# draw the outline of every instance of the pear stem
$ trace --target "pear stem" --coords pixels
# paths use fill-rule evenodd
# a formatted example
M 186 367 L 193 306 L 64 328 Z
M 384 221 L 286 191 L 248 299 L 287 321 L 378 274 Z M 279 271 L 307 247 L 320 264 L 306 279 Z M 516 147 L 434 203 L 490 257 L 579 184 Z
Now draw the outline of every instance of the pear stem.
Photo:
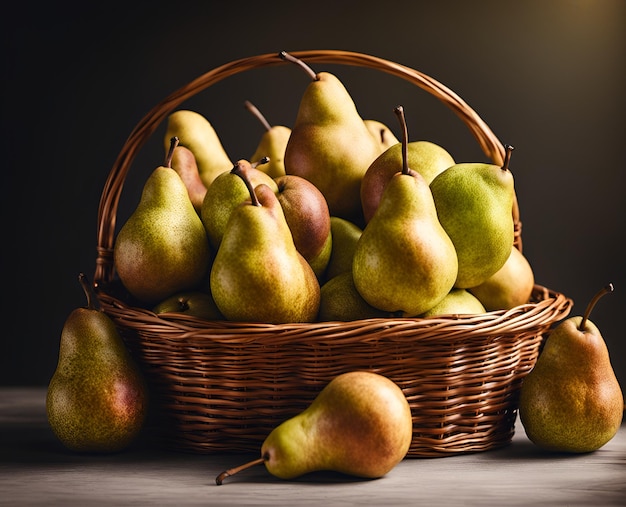
M 394 112 L 398 118 L 402 131 L 402 174 L 409 174 L 408 159 L 408 130 L 404 113 L 403 106 L 400 105 L 394 108 Z
M 505 170 L 509 170 L 509 165 L 512 153 L 514 149 L 514 147 L 510 145 L 506 144 L 505 147 L 505 158 L 502 166 L 502 170 L 507 171 Z
M 178 146 L 179 142 L 179 138 L 175 136 L 170 139 L 170 146 L 164 162 L 165 167 L 169 167 L 170 168 L 172 167 L 171 163 L 172 163 L 173 156 L 175 148 Z
M 78 279 L 82 287 L 87 299 L 87 308 L 91 310 L 100 310 L 101 308 L 99 301 L 97 297 L 93 286 L 88 279 L 84 273 L 79 273 Z
M 272 127 L 265 117 L 255 105 L 247 99 L 244 103 L 245 108 L 255 116 L 261 123 L 268 132 Z
M 254 187 L 245 173 L 242 169 L 241 162 L 237 162 L 230 172 L 238 176 L 242 179 L 248 190 L 251 198 L 252 206 L 262 206 L 258 199 L 254 191 Z
M 269 162 L 270 160 L 271 159 L 267 156 L 265 156 L 258 160 L 250 164 L 252 168 L 256 168 L 260 165 L 263 165 Z
M 244 464 L 227 470 L 221 473 L 217 476 L 215 480 L 217 485 L 222 485 L 224 479 L 237 473 L 244 470 L 265 462 L 267 458 L 266 456 L 263 456 L 254 460 Z
M 614 288 L 613 284 L 610 283 L 604 287 L 599 291 L 595 295 L 589 303 L 586 309 L 582 320 L 578 329 L 581 331 L 584 331 L 587 321 L 595 305 L 601 297 L 610 292 L 613 292 Z
M 303 61 L 291 55 L 285 51 L 279 52 L 279 57 L 282 59 L 298 65 L 308 74 L 312 81 L 316 81 L 320 79 L 314 70 Z

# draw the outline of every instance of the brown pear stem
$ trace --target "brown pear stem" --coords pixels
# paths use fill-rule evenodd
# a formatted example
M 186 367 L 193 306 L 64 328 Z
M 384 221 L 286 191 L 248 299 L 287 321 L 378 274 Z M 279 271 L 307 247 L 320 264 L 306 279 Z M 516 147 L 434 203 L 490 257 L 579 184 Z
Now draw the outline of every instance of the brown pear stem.
M 170 139 L 170 146 L 167 154 L 165 159 L 164 166 L 170 168 L 172 167 L 171 162 L 172 164 L 173 155 L 176 147 L 178 146 L 179 142 L 179 138 L 175 136 Z
M 79 273 L 78 279 L 82 287 L 87 299 L 87 308 L 91 310 L 95 310 L 99 311 L 101 308 L 100 303 L 97 297 L 93 286 L 88 279 L 84 273 Z
M 609 292 L 613 292 L 614 288 L 613 284 L 610 283 L 598 291 L 589 303 L 586 309 L 582 320 L 578 329 L 581 331 L 584 331 L 587 321 L 592 311 L 599 299 Z
M 267 156 L 266 156 L 252 163 L 251 162 L 251 167 L 256 168 L 260 165 L 262 165 L 267 164 L 270 160 L 271 159 Z
M 514 147 L 510 145 L 506 144 L 505 147 L 505 157 L 503 162 L 502 169 L 503 171 L 509 170 L 509 165 L 512 153 L 514 149 Z
M 253 206 L 262 206 L 258 199 L 255 192 L 254 193 L 254 188 L 252 184 L 246 174 L 244 170 L 242 170 L 242 166 L 241 162 L 237 162 L 231 171 L 231 173 L 236 175 L 240 177 L 243 181 L 247 188 L 249 192 L 251 200 Z
M 265 462 L 267 458 L 264 456 L 244 464 L 227 470 L 221 473 L 217 476 L 215 481 L 217 485 L 222 485 L 224 479 L 233 475 L 239 472 Z
M 257 118 L 267 131 L 271 130 L 272 127 L 265 117 L 255 105 L 247 99 L 244 103 L 245 108 L 250 112 Z
M 279 57 L 282 59 L 298 65 L 308 74 L 312 81 L 317 81 L 319 78 L 315 71 L 308 65 L 302 60 L 291 55 L 285 51 L 279 52 Z
M 409 174 L 408 159 L 408 130 L 404 113 L 403 106 L 400 105 L 394 108 L 394 112 L 398 118 L 402 131 L 402 174 Z

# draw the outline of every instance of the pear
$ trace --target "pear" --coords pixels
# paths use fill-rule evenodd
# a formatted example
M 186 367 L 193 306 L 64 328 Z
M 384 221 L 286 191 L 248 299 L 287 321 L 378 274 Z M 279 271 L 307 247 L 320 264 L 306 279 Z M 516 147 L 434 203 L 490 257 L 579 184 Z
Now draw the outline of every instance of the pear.
M 403 144 L 399 143 L 390 147 L 374 160 L 367 170 L 362 180 L 360 192 L 364 218 L 366 223 L 370 220 L 379 203 L 384 188 L 389 179 L 397 172 L 397 167 L 401 164 Z M 408 144 L 408 162 L 411 169 L 421 174 L 428 184 L 439 174 L 456 163 L 451 155 L 443 147 L 428 141 L 413 141 Z
M 597 293 L 588 305 L 583 317 L 575 316 L 564 320 L 551 331 L 546 340 L 545 345 L 532 370 L 525 376 L 520 390 L 519 411 L 520 418 L 529 439 L 541 448 L 559 452 L 582 453 L 595 451 L 612 439 L 621 425 L 624 408 L 624 398 L 610 361 L 609 352 L 598 328 L 589 320 L 589 316 L 598 299 L 614 289 L 610 284 Z
M 438 303 L 420 316 L 424 318 L 429 318 L 444 315 L 457 315 L 480 314 L 485 313 L 485 308 L 478 298 L 465 289 L 452 288 L 450 292 Z
M 271 323 L 312 322 L 317 318 L 320 296 L 319 283 L 311 267 L 297 250 L 280 204 L 273 190 L 263 183 L 254 188 L 244 172 L 235 173 L 244 180 L 249 191 L 250 198 L 232 211 L 210 273 L 210 286 L 212 295 L 220 311 L 228 320 Z
M 507 146 L 507 155 L 502 166 L 484 163 L 461 163 L 453 165 L 436 176 L 430 184 L 439 220 L 455 246 L 458 258 L 458 277 L 454 285 L 459 288 L 470 288 L 481 284 L 501 268 L 509 257 L 514 239 L 513 207 L 514 199 L 514 179 L 508 167 L 512 147 Z
M 260 458 L 238 467 L 223 472 L 215 479 L 218 485 L 222 484 L 224 479 L 252 466 L 263 463 L 271 474 L 282 479 L 293 479 L 309 473 L 320 471 L 334 471 L 352 476 L 370 479 L 380 478 L 388 473 L 407 455 L 412 439 L 412 416 L 409 403 L 400 387 L 390 379 L 380 374 L 366 371 L 352 371 L 335 376 L 322 390 L 308 407 L 299 414 L 285 421 L 273 429 L 262 444 Z
M 288 174 L 295 174 L 309 180 L 320 190 L 327 200 L 331 215 L 341 217 L 358 224 L 363 222 L 360 195 L 361 180 L 370 164 L 380 153 L 379 141 L 373 137 L 358 112 L 354 102 L 342 82 L 333 74 L 326 72 L 316 73 L 302 61 L 283 52 L 282 57 L 297 64 L 307 72 L 311 79 L 301 99 L 297 114 L 285 152 L 285 169 Z
M 66 448 L 79 452 L 97 452 L 104 453 L 121 451 L 133 443 L 141 432 L 147 412 L 148 392 L 143 376 L 127 350 L 118 331 L 110 317 L 101 310 L 92 286 L 82 272 L 78 278 L 87 297 L 87 306 L 73 310 L 64 324 L 61 335 L 58 363 L 47 389 L 46 406 L 48 422 L 55 435 Z
M 278 192 L 277 196 L 282 208 L 293 238 L 296 248 L 311 266 L 318 279 L 322 278 L 330 259 L 332 248 L 332 241 L 330 215 L 326 200 L 317 187 L 307 180 L 295 175 L 284 175 L 274 179 L 278 187 Z
M 210 185 L 217 175 L 229 170 L 233 165 L 220 140 L 213 126 L 206 117 L 199 113 L 194 111 L 184 109 L 175 111 L 168 116 L 166 132 L 164 138 L 165 150 L 169 150 L 169 145 L 171 137 L 178 137 L 181 145 L 187 147 L 195 156 L 200 176 L 206 187 Z
M 481 301 L 488 311 L 501 310 L 507 310 L 529 302 L 534 288 L 534 272 L 528 260 L 519 249 L 514 246 L 505 264 L 494 274 L 481 284 L 468 290 Z
M 390 128 L 382 122 L 372 119 L 366 119 L 363 121 L 370 132 L 379 143 L 380 151 L 381 153 L 390 147 L 400 142 Z
M 156 305 L 153 309 L 154 313 L 158 314 L 171 313 L 182 313 L 191 316 L 210 321 L 219 320 L 224 320 L 223 316 L 219 311 L 210 293 L 198 290 L 179 293 L 171 296 Z
M 270 161 L 267 157 L 252 163 L 244 159 L 238 160 L 231 170 L 220 174 L 208 188 L 202 204 L 200 216 L 211 246 L 216 251 L 219 246 L 232 210 L 251 197 L 243 180 L 234 172 L 245 172 L 254 187 L 263 183 L 271 188 L 274 192 L 278 193 L 278 187 L 274 180 L 267 174 L 258 168 Z
M 403 141 L 404 148 L 401 166 L 385 187 L 379 206 L 372 218 L 365 227 L 354 252 L 352 271 L 355 285 L 360 294 L 371 306 L 387 312 L 400 313 L 409 316 L 417 316 L 428 310 L 441 301 L 452 288 L 456 279 L 458 266 L 456 252 L 453 244 L 438 220 L 435 206 L 429 186 L 420 174 L 409 169 L 406 154 L 406 123 Z M 401 105 L 398 114 L 403 117 Z
M 121 282 L 134 297 L 145 303 L 155 303 L 177 292 L 194 288 L 202 282 L 208 272 L 212 256 L 204 226 L 190 200 L 187 189 L 180 177 L 171 166 L 171 161 L 177 142 L 174 136 L 165 164 L 156 168 L 145 182 L 139 204 L 119 231 L 114 244 L 114 263 Z
M 384 312 L 373 307 L 364 300 L 355 287 L 351 270 L 339 274 L 327 281 L 321 286 L 320 297 L 320 306 L 318 316 L 318 321 L 352 321 L 373 318 L 385 318 L 393 316 L 388 312 Z
M 189 149 L 182 145 L 178 144 L 175 149 L 172 156 L 171 167 L 178 173 L 186 187 L 189 195 L 190 200 L 199 216 L 201 208 L 207 189 L 200 176 L 195 157 Z
M 291 134 L 291 129 L 283 125 L 273 125 L 269 123 L 265 117 L 256 106 L 249 101 L 245 101 L 245 107 L 249 111 L 258 119 L 265 129 L 263 133 L 256 149 L 250 160 L 258 160 L 268 156 L 269 162 L 261 166 L 261 170 L 273 178 L 277 178 L 286 174 L 284 162 L 284 156 L 287 143 Z
M 362 233 L 362 229 L 355 224 L 347 220 L 338 217 L 330 216 L 331 228 L 332 248 L 325 275 L 327 281 L 339 274 L 346 271 L 352 271 L 352 262 L 357 243 Z

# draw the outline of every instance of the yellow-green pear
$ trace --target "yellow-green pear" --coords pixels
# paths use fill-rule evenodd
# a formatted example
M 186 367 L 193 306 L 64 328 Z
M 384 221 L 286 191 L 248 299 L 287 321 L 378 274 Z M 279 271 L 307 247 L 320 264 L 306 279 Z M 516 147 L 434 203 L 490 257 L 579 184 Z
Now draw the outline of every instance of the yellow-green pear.
M 175 294 L 158 303 L 153 309 L 154 313 L 158 314 L 175 313 L 180 313 L 191 316 L 210 321 L 219 320 L 224 320 L 223 316 L 219 311 L 210 293 L 198 289 L 193 291 L 188 291 Z
M 113 321 L 101 309 L 92 286 L 82 272 L 78 278 L 87 297 L 87 306 L 73 310 L 64 324 L 61 335 L 58 364 L 49 384 L 46 397 L 46 407 L 48 422 L 55 435 L 66 448 L 79 452 L 94 452 L 105 453 L 121 451 L 131 445 L 140 434 L 147 414 L 148 390 L 141 372 L 128 351 Z
M 534 288 L 534 272 L 528 260 L 518 248 L 512 247 L 510 256 L 502 267 L 494 274 L 481 284 L 468 290 L 480 300 L 488 311 L 501 310 L 507 310 L 529 302 Z
M 320 293 L 319 283 L 311 267 L 297 250 L 280 204 L 274 191 L 263 183 L 254 188 L 244 172 L 237 172 L 248 187 L 250 198 L 232 211 L 210 272 L 210 289 L 217 306 L 226 319 L 233 321 L 260 322 L 278 324 L 296 322 L 312 322 L 316 320 L 319 307 Z
M 257 464 L 264 464 L 270 474 L 285 480 L 294 479 L 309 473 L 320 471 L 332 471 L 363 478 L 373 479 L 382 477 L 391 471 L 406 455 L 411 445 L 413 430 L 411 408 L 401 388 L 388 377 L 368 371 L 351 371 L 334 377 L 303 412 L 283 422 L 272 430 L 261 446 L 261 457 L 243 465 L 223 472 L 216 477 L 216 484 L 221 485 L 224 479 Z
M 379 143 L 381 153 L 390 147 L 400 142 L 390 128 L 382 122 L 372 119 L 365 119 L 364 121 L 366 126 L 370 132 Z
M 442 300 L 433 307 L 420 316 L 426 318 L 444 315 L 457 315 L 480 314 L 485 313 L 485 308 L 481 302 L 475 296 L 465 289 L 453 288 Z
M 177 145 L 177 138 L 174 137 L 165 164 L 156 168 L 145 182 L 139 204 L 121 228 L 115 240 L 114 249 L 114 265 L 121 281 L 130 294 L 142 302 L 154 304 L 180 291 L 192 289 L 200 285 L 206 277 L 212 258 L 212 254 L 204 226 L 191 202 L 187 189 L 181 178 L 171 166 L 172 155 Z
M 393 316 L 388 312 L 384 312 L 373 307 L 365 301 L 355 287 L 351 270 L 339 274 L 325 282 L 321 287 L 320 298 L 320 306 L 318 316 L 318 321 L 352 321 L 373 318 L 384 318 Z
M 180 109 L 168 115 L 166 131 L 164 138 L 165 151 L 169 150 L 169 144 L 172 137 L 179 137 L 180 145 L 186 147 L 193 153 L 196 160 L 200 176 L 206 187 L 210 185 L 217 175 L 229 170 L 233 165 L 221 142 L 213 126 L 206 117 L 195 111 Z
M 273 178 L 277 178 L 286 174 L 284 162 L 285 151 L 287 143 L 291 134 L 291 129 L 283 125 L 273 125 L 268 122 L 266 118 L 256 106 L 249 101 L 245 101 L 245 107 L 249 111 L 258 119 L 265 129 L 255 151 L 250 160 L 259 160 L 265 157 L 269 157 L 269 162 L 260 166 L 260 170 L 266 173 Z
M 485 163 L 462 163 L 456 164 L 443 171 L 433 179 L 430 185 L 440 223 L 454 244 L 458 258 L 458 276 L 454 286 L 460 288 L 470 288 L 481 284 L 501 268 L 509 257 L 514 240 L 513 206 L 514 200 L 514 178 L 508 167 L 512 147 L 508 146 L 503 166 Z
M 457 277 L 458 264 L 454 245 L 439 222 L 430 188 L 422 176 L 409 168 L 405 149 L 397 172 L 386 185 L 378 208 L 365 227 L 354 252 L 352 271 L 355 285 L 360 294 L 370 305 L 383 311 L 412 316 L 420 315 L 441 301 L 452 288 Z M 407 137 L 406 132 L 402 141 L 406 148 Z
M 540 447 L 551 451 L 577 453 L 591 452 L 600 448 L 613 438 L 619 429 L 623 418 L 624 406 L 623 394 L 612 367 L 608 350 L 599 330 L 588 318 L 598 298 L 614 289 L 610 284 L 596 294 L 587 307 L 584 316 L 570 317 L 558 324 L 549 334 L 533 369 L 524 377 L 520 391 L 519 408 L 520 419 L 529 439 Z
M 379 141 L 372 136 L 360 115 L 353 100 L 343 84 L 335 75 L 327 72 L 316 73 L 302 61 L 282 52 L 282 57 L 296 63 L 306 71 L 311 79 L 301 99 L 296 117 L 285 153 L 285 169 L 288 174 L 295 174 L 309 180 L 320 190 L 327 200 L 331 215 L 341 217 L 358 224 L 363 222 L 360 195 L 361 180 L 370 164 L 380 153 Z
M 330 257 L 326 270 L 325 275 L 326 280 L 329 280 L 337 275 L 346 271 L 352 271 L 352 262 L 357 243 L 362 233 L 362 229 L 355 224 L 347 220 L 338 217 L 330 216 L 331 227 L 332 247 Z

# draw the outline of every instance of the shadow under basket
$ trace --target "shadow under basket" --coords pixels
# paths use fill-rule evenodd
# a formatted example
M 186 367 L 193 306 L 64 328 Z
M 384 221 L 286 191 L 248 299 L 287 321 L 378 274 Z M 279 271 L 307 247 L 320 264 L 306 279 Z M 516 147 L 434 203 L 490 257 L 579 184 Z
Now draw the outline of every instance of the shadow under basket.
M 364 369 L 387 376 L 400 386 L 409 401 L 413 419 L 413 437 L 408 457 L 435 457 L 495 449 L 511 442 L 517 415 L 519 389 L 524 376 L 533 368 L 543 340 L 553 325 L 568 315 L 573 301 L 561 294 L 536 284 L 530 302 L 512 309 L 473 315 L 451 315 L 425 319 L 413 318 L 371 319 L 349 322 L 330 322 L 286 324 L 211 322 L 175 313 L 156 315 L 152 311 L 130 304 L 121 294 L 114 271 L 113 250 L 117 209 L 123 183 L 137 152 L 165 119 L 185 100 L 230 75 L 258 67 L 286 64 L 277 53 L 238 60 L 209 71 L 157 104 L 137 125 L 125 143 L 109 175 L 101 198 L 98 219 L 98 252 L 94 282 L 104 311 L 113 319 L 147 378 L 159 441 L 168 448 L 199 453 L 236 452 L 258 452 L 264 439 L 275 426 L 305 409 L 328 382 L 341 373 Z M 462 99 L 437 81 L 413 69 L 372 56 L 344 51 L 319 50 L 290 53 L 308 63 L 329 63 L 367 67 L 397 76 L 428 92 L 452 109 L 470 130 L 487 156 L 496 164 L 503 164 L 504 147 L 480 118 Z M 516 199 L 513 208 L 516 247 L 521 250 L 521 225 Z

